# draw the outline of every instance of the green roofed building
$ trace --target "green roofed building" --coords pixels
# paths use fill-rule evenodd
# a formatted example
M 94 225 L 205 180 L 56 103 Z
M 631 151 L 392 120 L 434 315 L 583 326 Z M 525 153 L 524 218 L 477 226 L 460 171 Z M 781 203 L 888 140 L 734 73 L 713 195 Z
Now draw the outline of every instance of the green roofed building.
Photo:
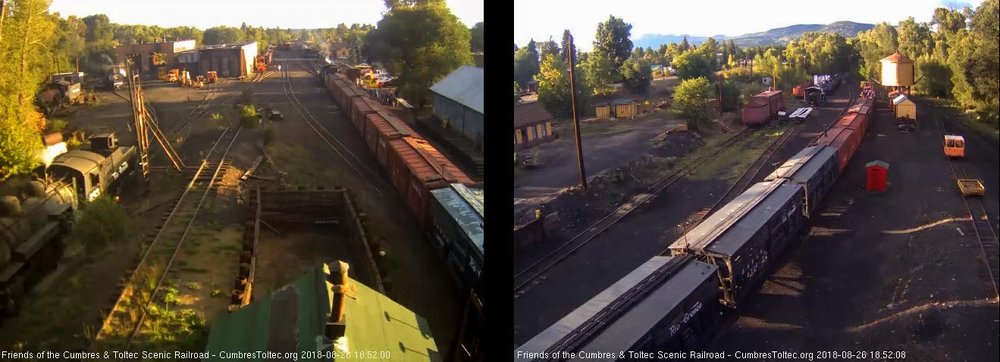
M 212 325 L 207 345 L 208 361 L 239 358 L 252 360 L 273 359 L 287 359 L 294 352 L 298 360 L 317 361 L 369 359 L 402 361 L 441 361 L 440 356 L 428 324 L 422 317 L 378 292 L 348 277 L 346 263 L 336 262 L 317 266 L 292 283 L 238 310 L 218 318 Z M 261 352 L 270 353 L 270 358 L 266 355 L 252 355 Z M 315 354 L 301 351 L 324 351 Z

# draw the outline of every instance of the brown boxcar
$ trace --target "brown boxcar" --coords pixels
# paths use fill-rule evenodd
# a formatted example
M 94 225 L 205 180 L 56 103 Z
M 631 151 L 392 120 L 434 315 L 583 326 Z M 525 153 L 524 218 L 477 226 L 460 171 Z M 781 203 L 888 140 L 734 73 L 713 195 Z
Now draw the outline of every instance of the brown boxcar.
M 376 112 L 381 108 L 379 104 L 370 98 L 364 95 L 356 95 L 351 98 L 351 103 L 349 107 L 350 111 L 349 115 L 352 123 L 361 135 L 365 135 L 366 115 L 370 113 Z
M 828 145 L 837 149 L 838 175 L 842 173 L 847 164 L 860 145 L 863 133 L 861 131 L 843 127 L 832 127 L 819 137 L 816 144 L 823 145 Z
M 743 106 L 741 116 L 743 123 L 747 125 L 761 124 L 769 120 L 771 115 L 769 112 L 769 106 L 765 103 L 760 103 L 754 100 Z
M 752 101 L 756 101 L 758 103 L 764 103 L 768 105 L 768 109 L 769 115 L 773 116 L 780 110 L 785 108 L 784 98 L 781 90 L 775 90 L 773 91 L 764 91 L 752 97 Z
M 388 155 L 388 170 L 392 183 L 407 206 L 414 214 L 422 228 L 429 225 L 428 199 L 430 195 L 430 190 L 446 187 L 452 183 L 461 183 L 474 186 L 474 182 L 432 146 L 424 140 L 413 137 L 403 137 L 388 141 L 390 151 Z
M 377 111 L 366 115 L 367 123 L 365 127 L 365 141 L 367 146 L 376 157 L 384 169 L 388 169 L 389 141 L 406 136 L 416 137 L 417 135 L 397 118 L 386 111 Z

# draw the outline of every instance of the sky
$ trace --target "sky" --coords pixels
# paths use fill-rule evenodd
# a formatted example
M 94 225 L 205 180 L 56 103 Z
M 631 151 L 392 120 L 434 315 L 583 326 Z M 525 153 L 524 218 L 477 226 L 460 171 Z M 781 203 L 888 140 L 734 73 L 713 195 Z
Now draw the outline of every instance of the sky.
M 52 0 L 49 12 L 58 12 L 64 17 L 71 15 L 80 17 L 101 13 L 106 14 L 112 23 L 158 25 L 162 27 L 191 26 L 204 29 L 220 25 L 239 26 L 244 22 L 254 26 L 290 28 L 329 28 L 341 23 L 350 24 L 354 23 L 375 24 L 380 20 L 385 9 L 384 0 L 168 0 Z M 469 27 L 484 19 L 484 0 L 445 0 L 453 13 Z
M 834 1 L 792 0 L 753 1 L 740 0 L 653 1 L 624 0 L 514 0 L 514 42 L 520 46 L 526 45 L 531 37 L 538 41 L 552 39 L 560 43 L 564 29 L 569 29 L 578 48 L 590 51 L 598 23 L 606 21 L 611 14 L 633 25 L 631 35 L 634 40 L 645 34 L 684 34 L 704 36 L 719 35 L 734 36 L 798 24 L 827 24 L 837 21 L 849 21 L 874 24 L 884 22 L 894 25 L 912 15 L 918 22 L 930 21 L 935 8 L 952 6 L 958 9 L 969 3 L 974 8 L 984 0 L 838 0 Z

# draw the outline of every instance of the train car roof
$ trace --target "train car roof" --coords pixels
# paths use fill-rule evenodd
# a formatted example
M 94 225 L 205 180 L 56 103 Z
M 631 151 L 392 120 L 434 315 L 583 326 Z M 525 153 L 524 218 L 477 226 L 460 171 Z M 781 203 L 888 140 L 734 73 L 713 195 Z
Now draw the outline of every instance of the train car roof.
M 483 244 L 484 237 L 483 226 L 483 219 L 475 204 L 477 201 L 472 191 L 464 190 L 462 192 L 458 191 L 459 186 L 465 190 L 465 186 L 461 184 L 452 184 L 451 187 L 433 190 L 431 192 L 433 197 L 439 202 L 449 215 L 460 227 L 465 234 L 470 238 L 477 248 L 479 253 L 483 255 Z M 468 197 L 472 197 L 473 200 L 469 201 Z M 481 203 L 481 195 L 478 201 Z
M 750 189 L 758 188 L 763 189 L 769 187 L 772 183 L 779 182 L 779 186 L 758 202 L 752 210 L 726 230 L 715 240 L 704 249 L 716 254 L 727 255 L 733 255 L 765 225 L 783 206 L 790 199 L 802 190 L 802 186 L 796 183 L 784 182 L 786 180 L 776 180 L 757 184 Z
M 76 170 L 83 174 L 89 173 L 93 169 L 97 167 L 105 158 L 104 156 L 90 151 L 80 150 L 72 150 L 59 155 L 54 158 L 50 167 L 55 166 L 61 166 Z
M 606 326 L 599 334 L 595 336 L 584 346 L 578 349 L 585 352 L 610 351 L 622 351 L 630 349 L 645 337 L 652 329 L 677 308 L 682 307 L 685 299 L 707 280 L 714 280 L 717 267 L 697 260 L 692 259 L 677 270 L 664 282 L 658 286 L 637 303 L 627 312 Z
M 797 182 L 802 182 L 806 181 L 813 175 L 819 171 L 828 159 L 835 157 L 836 150 L 830 147 L 818 146 L 808 146 L 792 157 L 768 176 L 764 181 L 769 181 L 781 178 L 791 179 Z
M 630 290 L 654 272 L 662 267 L 672 260 L 682 260 L 678 258 L 667 256 L 655 256 L 647 261 L 583 304 L 517 348 L 518 351 L 533 353 L 545 352 L 589 321 L 623 294 Z M 521 361 L 530 359 L 516 359 Z
M 701 250 L 706 248 L 725 233 L 728 228 L 749 213 L 758 203 L 769 195 L 784 180 L 777 180 L 755 184 L 729 202 L 678 239 L 669 248 L 673 250 L 686 250 L 690 249 Z

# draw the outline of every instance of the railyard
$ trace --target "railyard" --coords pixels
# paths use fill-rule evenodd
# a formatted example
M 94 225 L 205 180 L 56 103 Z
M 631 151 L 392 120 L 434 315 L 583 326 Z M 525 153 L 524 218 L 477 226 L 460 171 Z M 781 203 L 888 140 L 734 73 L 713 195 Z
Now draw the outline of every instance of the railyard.
M 273 69 L 246 80 L 224 78 L 205 89 L 182 87 L 157 80 L 143 80 L 143 91 L 160 129 L 166 133 L 186 165 L 180 172 L 170 167 L 165 154 L 153 147 L 151 181 L 148 191 L 138 184 L 125 188 L 120 202 L 136 219 L 135 237 L 100 254 L 72 257 L 27 297 L 19 317 L 4 321 L 2 344 L 12 349 L 38 348 L 99 351 L 109 347 L 136 350 L 201 350 L 209 325 L 231 305 L 265 297 L 319 263 L 338 258 L 352 264 L 351 276 L 425 316 L 442 352 L 451 350 L 461 321 L 465 298 L 423 232 L 403 205 L 363 140 L 353 128 L 346 113 L 335 105 L 318 75 L 319 66 L 298 51 L 278 52 L 271 67 L 281 64 L 283 71 Z M 286 188 L 340 193 L 337 210 L 351 204 L 351 213 L 335 211 L 331 205 L 317 204 L 319 215 L 339 215 L 333 219 L 306 215 L 282 225 L 282 215 L 295 215 L 295 210 L 266 205 L 268 198 L 287 198 L 271 191 L 264 196 L 265 208 L 256 228 L 243 228 L 247 208 L 262 201 L 254 195 L 256 188 Z M 66 118 L 71 129 L 118 132 L 123 144 L 134 144 L 128 90 L 99 93 L 100 105 L 72 109 Z M 233 103 L 251 93 L 252 103 L 280 109 L 286 115 L 281 121 L 262 120 L 258 126 L 240 121 Z M 252 291 L 245 282 L 247 273 L 256 274 Z M 252 234 L 254 248 L 248 246 L 246 232 Z
M 810 198 L 806 230 L 782 247 L 793 251 L 762 264 L 769 275 L 760 288 L 722 297 L 737 308 L 718 310 L 724 318 L 715 321 L 709 316 L 718 314 L 710 305 L 713 298 L 676 304 L 687 311 L 683 320 L 664 317 L 663 322 L 687 325 L 686 337 L 655 348 L 704 348 L 708 351 L 795 351 L 853 349 L 890 351 L 919 354 L 931 360 L 989 360 L 997 357 L 998 346 L 992 338 L 997 332 L 996 240 L 997 196 L 988 194 L 982 198 L 966 198 L 956 185 L 955 179 L 977 179 L 984 185 L 996 184 L 997 141 L 971 130 L 954 110 L 932 101 L 918 101 L 922 122 L 911 132 L 901 131 L 883 95 L 872 109 L 871 122 L 854 157 L 839 160 L 844 172 L 819 206 Z M 718 209 L 810 144 L 836 138 L 839 127 L 850 122 L 859 90 L 844 85 L 825 107 L 817 108 L 804 125 L 787 125 L 739 166 L 739 177 L 726 177 L 726 166 L 715 172 L 715 189 L 688 190 L 672 199 L 665 197 L 699 178 L 670 176 L 661 181 L 665 184 L 634 196 L 604 218 L 594 217 L 571 238 L 548 240 L 518 255 L 515 279 L 515 342 L 517 351 L 603 350 L 631 344 L 636 329 L 621 327 L 641 312 L 656 320 L 674 304 L 661 304 L 665 310 L 657 312 L 642 306 L 654 300 L 666 303 L 689 292 L 686 286 L 658 287 L 657 273 L 682 275 L 678 268 L 639 266 L 655 255 L 684 255 L 662 250 L 665 245 L 681 243 L 680 251 L 690 247 L 681 235 L 716 211 L 729 215 L 743 207 Z M 867 163 L 878 160 L 889 164 L 888 192 L 877 194 L 865 189 Z M 950 159 L 941 152 L 945 134 L 965 134 L 966 158 Z M 736 273 L 728 263 L 713 262 L 721 273 Z M 648 333 L 666 333 L 667 326 L 650 327 Z M 673 211 L 673 219 L 654 210 Z M 712 341 L 695 342 L 706 336 L 714 336 Z M 754 282 L 732 279 L 736 285 Z M 724 141 L 719 148 L 734 147 Z M 686 215 L 677 211 L 689 206 Z

